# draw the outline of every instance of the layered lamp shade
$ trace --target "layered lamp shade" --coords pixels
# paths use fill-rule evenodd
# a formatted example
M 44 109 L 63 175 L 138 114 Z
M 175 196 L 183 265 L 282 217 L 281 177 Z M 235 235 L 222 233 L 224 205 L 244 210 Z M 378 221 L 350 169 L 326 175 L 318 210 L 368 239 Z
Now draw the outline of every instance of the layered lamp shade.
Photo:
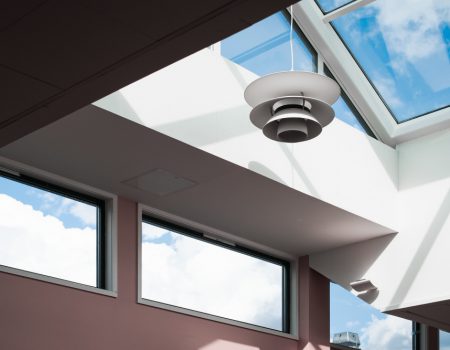
M 334 119 L 334 112 L 331 105 L 339 99 L 340 89 L 335 81 L 323 75 L 310 72 L 287 71 L 266 75 L 252 82 L 245 90 L 244 97 L 248 104 L 253 108 L 250 114 L 250 120 L 257 127 L 261 129 L 266 137 L 276 141 L 290 143 L 306 141 L 318 136 L 324 127 Z

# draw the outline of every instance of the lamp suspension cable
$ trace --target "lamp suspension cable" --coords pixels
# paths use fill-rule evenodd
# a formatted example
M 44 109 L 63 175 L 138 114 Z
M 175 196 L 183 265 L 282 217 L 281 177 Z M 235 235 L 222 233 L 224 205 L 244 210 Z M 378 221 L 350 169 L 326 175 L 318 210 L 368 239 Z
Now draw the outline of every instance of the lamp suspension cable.
M 293 8 L 291 4 L 290 9 L 290 17 L 291 15 L 290 22 L 290 40 L 291 66 L 291 71 L 295 70 L 294 69 L 294 59 L 293 40 Z
M 332 122 L 334 116 L 334 112 L 331 106 L 338 98 L 340 94 L 340 88 L 332 79 L 318 73 L 297 71 L 294 70 L 294 23 L 293 5 L 289 7 L 290 17 L 290 31 L 289 36 L 291 67 L 290 71 L 277 72 L 260 77 L 247 86 L 244 93 L 244 98 L 251 107 L 250 120 L 255 126 L 261 129 L 264 135 L 270 139 L 281 142 L 292 143 L 306 141 L 317 137 L 325 126 Z M 290 151 L 294 152 L 293 146 Z

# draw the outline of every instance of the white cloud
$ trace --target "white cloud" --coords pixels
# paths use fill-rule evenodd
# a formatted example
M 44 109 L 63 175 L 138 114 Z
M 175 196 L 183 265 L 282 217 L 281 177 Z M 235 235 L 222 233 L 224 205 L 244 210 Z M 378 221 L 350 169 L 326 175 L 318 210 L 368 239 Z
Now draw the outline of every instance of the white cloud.
M 72 201 L 75 202 L 69 206 L 68 209 L 69 213 L 78 218 L 85 224 L 88 225 L 96 225 L 97 221 L 97 209 L 95 206 L 89 205 L 86 204 L 81 202 L 76 201 Z
M 391 77 L 385 76 L 380 76 L 379 74 L 375 74 L 373 78 L 373 82 L 375 86 L 376 86 L 380 93 L 389 104 L 394 107 L 400 107 L 404 104 L 398 96 L 397 89 L 394 81 Z
M 388 0 L 378 0 L 372 5 L 379 10 L 377 18 L 380 30 L 383 35 L 390 52 L 394 52 L 399 55 L 411 61 L 432 55 L 439 51 L 446 49 L 441 33 L 440 24 L 444 21 L 449 20 L 450 8 L 444 4 L 439 5 L 438 1 L 408 0 L 407 5 L 405 2 Z
M 142 225 L 142 232 L 143 240 L 151 240 L 159 238 L 168 233 L 167 229 L 147 224 Z
M 360 322 L 356 320 L 357 321 L 350 321 L 346 322 L 345 327 L 346 325 L 346 329 L 352 329 L 352 330 L 356 328 L 356 327 L 360 325 Z
M 274 266 L 254 258 L 183 236 L 174 236 L 174 242 L 170 245 L 166 244 L 142 243 L 142 291 L 145 298 L 238 320 L 270 327 L 280 327 L 281 293 L 280 267 Z
M 441 26 L 450 21 L 450 7 L 446 1 L 418 0 L 410 0 L 406 3 L 401 1 L 383 0 L 378 0 L 370 6 L 377 10 L 377 20 L 380 32 L 384 40 L 390 56 L 390 61 L 397 74 L 407 75 L 410 70 L 406 68 L 408 64 L 413 65 L 416 70 L 435 92 L 449 87 L 450 71 L 450 63 L 445 42 L 441 30 Z
M 372 315 L 372 319 L 365 328 L 362 328 L 360 337 L 361 343 L 361 348 L 365 350 L 390 350 L 394 349 L 399 350 L 410 350 L 412 341 L 411 332 L 411 321 L 389 315 L 384 319 L 379 319 Z
M 64 214 L 69 214 L 78 219 L 85 225 L 89 225 L 94 226 L 97 224 L 97 209 L 95 206 L 87 204 L 82 202 L 58 195 L 48 192 L 38 192 L 38 197 L 42 200 L 38 208 L 53 215 L 60 218 Z
M 55 277 L 90 285 L 96 285 L 96 231 L 90 228 L 65 228 L 63 222 L 54 216 L 47 215 L 5 194 L 0 194 L 0 264 Z

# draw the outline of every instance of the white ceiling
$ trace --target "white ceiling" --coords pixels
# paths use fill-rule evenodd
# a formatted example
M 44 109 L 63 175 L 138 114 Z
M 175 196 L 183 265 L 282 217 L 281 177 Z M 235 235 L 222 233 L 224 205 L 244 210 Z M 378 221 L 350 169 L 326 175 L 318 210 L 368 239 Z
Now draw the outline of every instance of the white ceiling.
M 0 149 L 0 155 L 61 176 L 102 189 L 193 221 L 293 255 L 302 255 L 326 250 L 392 233 L 392 230 L 348 212 L 229 162 L 138 124 L 93 106 L 88 106 Z M 156 169 L 187 179 L 190 185 L 172 193 L 160 195 L 141 190 L 123 182 Z

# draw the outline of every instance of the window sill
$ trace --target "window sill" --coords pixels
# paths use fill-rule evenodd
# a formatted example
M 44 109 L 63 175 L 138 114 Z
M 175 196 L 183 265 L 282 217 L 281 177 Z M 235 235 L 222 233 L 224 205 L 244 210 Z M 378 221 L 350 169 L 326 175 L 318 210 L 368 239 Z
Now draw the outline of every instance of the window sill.
M 229 319 L 201 312 L 172 305 L 154 301 L 138 297 L 137 303 L 143 305 L 154 307 L 186 315 L 204 319 L 228 325 L 234 326 L 268 334 L 276 336 L 296 340 L 300 339 L 298 337 L 290 333 L 286 333 L 279 331 L 263 327 Z
M 115 298 L 118 296 L 116 291 L 107 290 L 71 281 L 53 277 L 40 274 L 23 270 L 2 265 L 0 265 L 0 272 L 15 275 L 48 283 L 71 288 L 83 291 Z

